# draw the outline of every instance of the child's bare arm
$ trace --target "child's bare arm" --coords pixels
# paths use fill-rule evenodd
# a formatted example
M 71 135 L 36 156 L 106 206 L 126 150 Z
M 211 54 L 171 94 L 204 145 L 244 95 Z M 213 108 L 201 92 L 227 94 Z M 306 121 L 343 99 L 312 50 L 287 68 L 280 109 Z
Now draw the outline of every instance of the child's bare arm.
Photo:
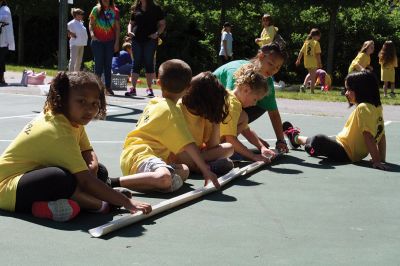
M 218 190 L 220 187 L 217 176 L 211 171 L 210 171 L 209 167 L 201 156 L 199 148 L 194 144 L 196 143 L 191 143 L 186 145 L 183 149 L 186 153 L 187 152 L 192 159 L 203 174 L 205 180 L 205 184 L 206 186 L 210 180 Z
M 297 67 L 300 63 L 303 56 L 303 52 L 300 52 L 297 59 L 295 64 L 296 64 Z
M 213 123 L 212 126 L 212 130 L 210 138 L 208 142 L 206 143 L 207 147 L 208 148 L 212 148 L 217 146 L 221 143 L 220 140 L 220 125 L 218 124 Z
M 260 150 L 262 155 L 269 157 L 267 158 L 271 157 L 271 158 L 275 156 L 275 152 L 274 152 L 266 147 L 263 143 L 258 136 L 255 131 L 254 131 L 249 128 L 246 129 L 242 131 L 242 135 L 252 144 L 259 150 Z
M 378 144 L 378 148 L 379 152 L 382 162 L 385 162 L 386 160 L 386 138 L 384 133 L 380 140 Z
M 263 161 L 269 163 L 270 161 L 268 158 L 263 156 L 259 154 L 255 154 L 250 150 L 242 143 L 239 140 L 236 136 L 230 135 L 226 135 L 228 136 L 225 136 L 226 141 L 232 144 L 235 151 L 236 152 L 249 159 L 253 161 Z
M 376 145 L 375 140 L 374 138 L 370 132 L 364 131 L 363 134 L 364 140 L 368 150 L 372 158 L 372 165 L 375 168 L 381 169 L 384 170 L 388 168 L 384 165 L 382 163 L 381 157 L 379 152 L 377 144 Z
M 95 177 L 97 176 L 98 168 L 98 159 L 94 151 L 92 150 L 86 150 L 88 151 L 84 151 L 81 153 L 83 158 L 85 161 L 89 169 L 90 174 L 91 174 Z

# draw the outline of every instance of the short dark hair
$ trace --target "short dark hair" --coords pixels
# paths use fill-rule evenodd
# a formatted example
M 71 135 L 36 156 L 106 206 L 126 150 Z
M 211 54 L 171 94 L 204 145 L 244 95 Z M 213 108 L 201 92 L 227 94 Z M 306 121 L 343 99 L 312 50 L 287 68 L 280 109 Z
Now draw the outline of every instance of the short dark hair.
M 364 70 L 359 72 L 353 72 L 347 75 L 345 80 L 346 84 L 346 89 L 355 92 L 355 99 L 358 104 L 363 103 L 369 103 L 376 106 L 380 106 L 381 104 L 378 80 L 375 74 L 368 70 Z
M 185 62 L 179 59 L 173 59 L 166 61 L 160 65 L 159 70 L 159 78 L 161 89 L 168 92 L 175 93 L 180 93 L 189 87 L 191 81 L 192 75 L 192 71 L 189 65 Z
M 223 122 L 229 113 L 228 93 L 221 83 L 218 80 L 211 72 L 207 71 L 199 74 L 192 78 L 191 85 L 187 92 L 182 99 L 182 103 L 194 114 L 204 118 L 213 123 L 219 123 Z
M 105 89 L 104 85 L 96 75 L 90 72 L 85 72 L 81 71 L 75 72 L 68 72 L 62 71 L 57 74 L 55 78 L 51 82 L 49 93 L 46 100 L 44 107 L 44 113 L 50 111 L 56 114 L 62 114 L 67 115 L 68 109 L 68 102 L 71 88 L 78 90 L 84 86 L 90 86 L 97 87 L 99 91 L 100 104 L 98 113 L 95 117 L 95 119 L 104 119 L 106 115 L 106 110 Z

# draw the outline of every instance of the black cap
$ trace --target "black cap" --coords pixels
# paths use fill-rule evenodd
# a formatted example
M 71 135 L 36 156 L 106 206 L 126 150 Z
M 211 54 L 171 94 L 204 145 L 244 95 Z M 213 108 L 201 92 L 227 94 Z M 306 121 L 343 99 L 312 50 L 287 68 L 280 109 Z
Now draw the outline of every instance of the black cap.
M 232 27 L 232 25 L 228 22 L 226 22 L 222 25 L 225 27 Z

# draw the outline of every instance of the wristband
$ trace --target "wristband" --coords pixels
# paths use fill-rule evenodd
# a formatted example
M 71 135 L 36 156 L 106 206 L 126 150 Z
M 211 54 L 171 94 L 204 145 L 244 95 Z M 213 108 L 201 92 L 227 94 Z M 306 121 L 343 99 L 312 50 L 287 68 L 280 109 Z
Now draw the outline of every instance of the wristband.
M 276 142 L 276 146 L 279 144 L 283 144 L 287 146 L 287 144 L 285 140 L 283 139 L 278 139 Z

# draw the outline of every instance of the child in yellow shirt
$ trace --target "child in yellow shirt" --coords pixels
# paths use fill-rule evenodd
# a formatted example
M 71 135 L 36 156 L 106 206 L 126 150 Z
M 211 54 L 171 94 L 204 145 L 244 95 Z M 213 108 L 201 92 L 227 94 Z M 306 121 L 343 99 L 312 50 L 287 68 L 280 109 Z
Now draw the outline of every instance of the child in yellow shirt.
M 361 71 L 367 69 L 371 70 L 372 72 L 372 67 L 370 64 L 370 56 L 374 51 L 374 41 L 370 40 L 366 41 L 365 41 L 361 48 L 356 57 L 352 62 L 348 70 L 348 74 L 349 73 L 356 71 Z
M 283 123 L 283 129 L 293 148 L 297 148 L 304 144 L 306 152 L 313 156 L 323 156 L 335 162 L 343 162 L 347 163 L 360 161 L 370 154 L 373 168 L 385 170 L 389 167 L 385 164 L 386 152 L 386 141 L 383 115 L 377 78 L 372 72 L 364 70 L 364 71 L 349 73 L 345 80 L 346 94 L 350 106 L 355 105 L 356 107 L 349 117 L 340 133 L 334 139 L 322 134 L 319 134 L 311 137 L 301 136 L 300 131 L 287 121 Z
M 75 217 L 79 212 L 81 208 L 95 212 L 106 213 L 109 209 L 109 205 L 123 206 L 132 212 L 140 210 L 147 214 L 152 209 L 149 204 L 130 199 L 106 185 L 103 181 L 108 178 L 107 170 L 99 162 L 86 133 L 85 127 L 91 120 L 104 118 L 106 114 L 105 88 L 95 74 L 87 72 L 60 72 L 52 81 L 43 112 L 30 122 L 26 126 L 18 135 L 0 157 L 0 209 L 18 212 L 32 213 L 35 217 L 51 219 L 57 221 L 67 221 Z
M 227 100 L 229 94 L 215 76 L 210 72 L 202 72 L 193 78 L 191 82 L 191 86 L 178 105 L 182 111 L 189 129 L 198 147 L 200 148 L 203 159 L 208 162 L 211 170 L 218 175 L 223 175 L 230 171 L 233 167 L 233 163 L 229 158 L 233 153 L 233 146 L 229 143 L 220 143 L 220 123 L 228 116 L 229 108 Z M 191 171 L 199 172 L 200 170 L 192 159 L 186 152 L 177 154 L 176 162 L 186 163 Z
M 310 77 L 310 89 L 311 93 L 314 93 L 314 89 L 316 81 L 316 70 L 322 68 L 321 57 L 321 48 L 319 42 L 321 35 L 320 31 L 316 28 L 313 28 L 310 32 L 308 36 L 301 49 L 295 64 L 297 67 L 300 63 L 304 54 L 304 67 L 308 70 Z M 299 91 L 303 91 L 304 87 L 302 86 Z
M 233 91 L 229 91 L 228 101 L 229 105 L 229 115 L 220 126 L 220 132 L 221 140 L 232 144 L 235 152 L 244 157 L 253 161 L 263 161 L 269 163 L 271 158 L 275 156 L 275 152 L 267 148 L 254 131 L 251 130 L 248 124 L 249 119 L 247 113 L 242 109 L 244 108 L 256 105 L 257 102 L 268 94 L 268 84 L 267 79 L 262 76 L 252 64 L 244 64 L 235 73 L 235 87 Z M 244 145 L 237 137 L 241 134 L 262 153 L 260 154 L 256 154 Z
M 380 51 L 378 56 L 379 58 L 379 62 L 381 65 L 381 79 L 384 83 L 384 97 L 387 97 L 387 90 L 389 86 L 391 87 L 391 91 L 390 95 L 391 97 L 395 97 L 395 91 L 394 93 L 395 85 L 395 68 L 398 66 L 397 61 L 397 55 L 394 43 L 391 41 L 386 41 L 383 45 L 382 49 Z
M 148 191 L 171 192 L 175 191 L 181 187 L 189 174 L 189 170 L 187 166 L 183 164 L 170 164 L 171 160 L 171 153 L 176 154 L 184 151 L 188 154 L 197 166 L 205 178 L 205 183 L 212 181 L 215 186 L 219 189 L 219 184 L 216 175 L 210 171 L 209 167 L 201 156 L 200 151 L 195 142 L 187 126 L 181 110 L 176 105 L 178 101 L 186 92 L 189 87 L 192 76 L 192 72 L 188 64 L 178 59 L 165 61 L 160 67 L 159 74 L 159 82 L 162 92 L 162 98 L 154 98 L 150 100 L 138 122 L 135 129 L 128 133 L 124 144 L 122 153 L 120 157 L 120 164 L 122 172 L 124 176 L 117 179 L 113 179 L 113 186 L 120 186 L 135 190 L 144 192 Z

